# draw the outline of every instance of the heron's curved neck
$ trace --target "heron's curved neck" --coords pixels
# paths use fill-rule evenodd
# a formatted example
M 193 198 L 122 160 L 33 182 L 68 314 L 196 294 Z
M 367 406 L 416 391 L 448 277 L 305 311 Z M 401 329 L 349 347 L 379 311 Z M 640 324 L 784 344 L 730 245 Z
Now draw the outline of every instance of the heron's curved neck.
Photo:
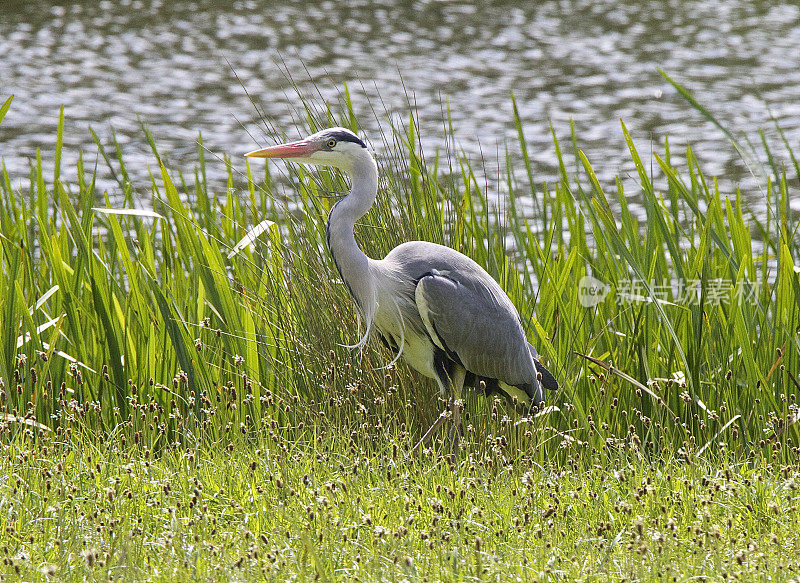
M 356 159 L 349 173 L 352 183 L 350 193 L 332 208 L 327 221 L 327 242 L 337 268 L 341 276 L 369 325 L 374 311 L 374 289 L 369 266 L 370 259 L 363 253 L 356 243 L 353 230 L 356 221 L 367 213 L 376 198 L 378 182 L 377 164 L 366 150 L 363 155 Z

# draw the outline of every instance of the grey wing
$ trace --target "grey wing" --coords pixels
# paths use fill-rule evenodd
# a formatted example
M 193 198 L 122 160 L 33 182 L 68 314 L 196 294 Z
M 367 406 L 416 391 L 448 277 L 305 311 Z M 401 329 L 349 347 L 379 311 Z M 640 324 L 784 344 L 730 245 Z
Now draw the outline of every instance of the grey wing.
M 510 385 L 520 385 L 534 383 L 536 379 L 536 367 L 517 314 L 509 301 L 495 301 L 437 270 L 433 270 L 420 278 L 415 290 L 415 302 L 426 329 L 433 340 L 451 359 L 463 365 L 466 370 L 480 377 L 496 379 Z

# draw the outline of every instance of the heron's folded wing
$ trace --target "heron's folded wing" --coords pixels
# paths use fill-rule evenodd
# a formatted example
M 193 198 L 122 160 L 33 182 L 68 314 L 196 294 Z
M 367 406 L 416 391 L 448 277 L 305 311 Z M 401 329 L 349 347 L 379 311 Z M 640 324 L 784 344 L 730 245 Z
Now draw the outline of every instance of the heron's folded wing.
M 415 300 L 421 317 L 432 340 L 454 360 L 461 363 L 468 371 L 482 377 L 497 379 L 511 385 L 531 384 L 536 378 L 534 363 L 517 314 L 507 301 L 495 301 L 459 282 L 454 278 L 434 270 L 420 279 L 415 289 Z

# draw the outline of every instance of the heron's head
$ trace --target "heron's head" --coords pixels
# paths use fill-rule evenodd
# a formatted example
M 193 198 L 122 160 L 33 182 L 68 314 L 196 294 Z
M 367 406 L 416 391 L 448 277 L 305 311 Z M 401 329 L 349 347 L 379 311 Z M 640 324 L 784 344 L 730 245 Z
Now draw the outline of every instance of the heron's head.
M 269 147 L 247 153 L 246 157 L 288 159 L 294 162 L 334 167 L 347 172 L 351 172 L 357 160 L 369 155 L 366 145 L 350 130 L 338 126 L 320 131 L 302 140 Z

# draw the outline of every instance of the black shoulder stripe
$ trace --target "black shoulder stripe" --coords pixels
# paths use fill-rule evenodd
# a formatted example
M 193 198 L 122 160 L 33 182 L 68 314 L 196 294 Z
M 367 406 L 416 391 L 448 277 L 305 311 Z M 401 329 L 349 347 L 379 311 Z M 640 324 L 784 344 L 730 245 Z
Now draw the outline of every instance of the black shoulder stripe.
M 444 340 L 441 336 L 436 328 L 435 322 L 431 322 L 433 328 L 437 338 L 444 348 L 443 353 L 451 360 L 459 365 L 464 366 L 458 354 L 449 348 Z M 438 346 L 435 347 L 440 350 Z
M 378 335 L 382 343 L 390 350 L 396 353 L 398 351 L 399 347 L 395 341 L 394 337 L 390 335 L 386 336 L 378 330 Z
M 434 344 L 433 347 L 433 359 L 434 369 L 437 375 L 444 385 L 449 386 L 454 374 L 454 367 L 457 362 L 450 358 L 448 354 L 440 348 Z

